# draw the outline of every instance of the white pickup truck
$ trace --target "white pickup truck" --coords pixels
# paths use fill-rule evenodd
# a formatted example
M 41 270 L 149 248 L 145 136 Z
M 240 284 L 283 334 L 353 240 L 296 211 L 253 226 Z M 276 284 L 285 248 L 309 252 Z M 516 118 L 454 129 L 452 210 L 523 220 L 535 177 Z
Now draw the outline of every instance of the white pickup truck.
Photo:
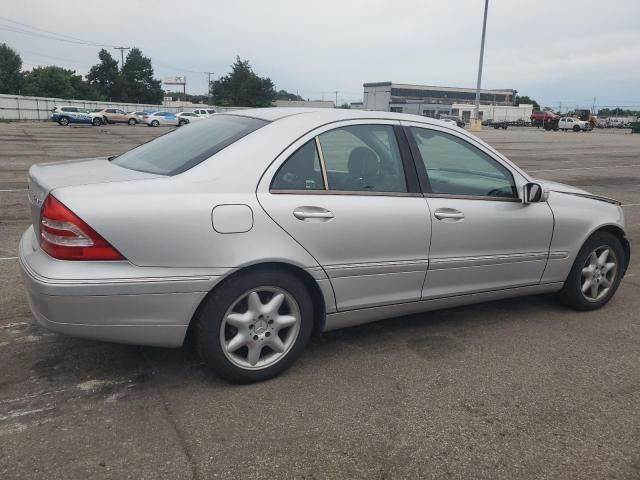
M 588 131 L 592 129 L 592 125 L 587 121 L 583 121 L 573 117 L 561 117 L 558 125 L 559 129 L 565 131 L 572 130 L 576 132 L 583 131 Z

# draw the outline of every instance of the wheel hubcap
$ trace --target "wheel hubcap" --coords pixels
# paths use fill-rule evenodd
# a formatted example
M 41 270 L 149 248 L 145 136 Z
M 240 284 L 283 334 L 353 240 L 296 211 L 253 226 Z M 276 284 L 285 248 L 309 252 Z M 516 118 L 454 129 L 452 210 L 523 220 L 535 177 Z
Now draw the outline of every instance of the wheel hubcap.
M 603 246 L 595 249 L 587 258 L 581 272 L 581 290 L 583 295 L 587 300 L 592 302 L 599 301 L 607 295 L 614 281 L 617 271 L 617 259 L 615 254 L 611 248 L 607 246 Z
M 233 364 L 244 369 L 262 369 L 273 365 L 283 358 L 293 346 L 300 330 L 300 313 L 298 305 L 292 295 L 277 287 L 266 286 L 250 290 L 239 297 L 226 312 L 221 327 L 219 340 L 225 355 Z

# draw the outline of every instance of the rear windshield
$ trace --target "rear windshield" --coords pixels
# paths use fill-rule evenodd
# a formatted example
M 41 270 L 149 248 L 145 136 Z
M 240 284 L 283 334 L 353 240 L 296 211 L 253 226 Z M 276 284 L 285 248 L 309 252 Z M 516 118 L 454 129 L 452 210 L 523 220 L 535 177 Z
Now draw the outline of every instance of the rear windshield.
M 125 168 L 149 173 L 165 175 L 173 175 L 186 171 L 233 143 L 268 123 L 263 120 L 237 115 L 217 115 L 200 122 L 192 123 L 179 128 L 114 158 L 111 162 Z

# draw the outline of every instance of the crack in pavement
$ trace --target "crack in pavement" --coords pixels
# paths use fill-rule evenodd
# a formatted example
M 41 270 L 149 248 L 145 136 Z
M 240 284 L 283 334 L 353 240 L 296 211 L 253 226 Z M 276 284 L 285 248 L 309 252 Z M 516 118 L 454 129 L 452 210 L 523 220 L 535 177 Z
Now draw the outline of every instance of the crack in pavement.
M 169 406 L 169 402 L 168 400 L 158 385 L 153 379 L 154 370 L 152 362 L 146 354 L 144 350 L 138 349 L 144 361 L 148 367 L 151 380 L 149 383 L 160 399 L 161 406 L 164 413 L 165 418 L 171 426 L 175 434 L 182 451 L 186 459 L 191 471 L 191 478 L 194 480 L 199 480 L 200 478 L 193 454 L 191 452 L 186 444 L 186 440 L 178 425 L 174 415 Z

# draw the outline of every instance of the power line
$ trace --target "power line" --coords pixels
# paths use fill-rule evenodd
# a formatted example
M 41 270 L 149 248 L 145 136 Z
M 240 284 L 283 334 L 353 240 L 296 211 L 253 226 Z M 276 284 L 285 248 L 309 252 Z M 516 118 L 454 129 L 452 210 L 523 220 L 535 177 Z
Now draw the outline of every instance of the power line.
M 10 19 L 6 17 L 0 16 L 0 19 L 25 27 L 29 29 L 36 30 L 50 34 L 59 37 L 64 37 L 68 39 L 77 41 L 89 44 L 93 44 L 95 46 L 102 46 L 93 42 L 81 39 L 80 38 L 67 35 L 56 32 L 54 32 L 27 24 Z
M 75 64 L 77 66 L 89 67 L 94 65 L 92 63 L 84 62 L 78 62 L 65 58 L 54 56 L 47 55 L 40 53 L 22 49 L 19 50 L 21 55 L 25 53 L 29 55 L 32 55 L 40 57 L 47 58 L 67 63 L 67 67 L 71 64 Z
M 29 36 L 35 37 L 67 43 L 84 46 L 101 47 L 112 48 L 114 45 L 102 44 L 75 38 L 53 33 L 42 30 L 47 33 L 42 33 L 37 31 L 32 31 L 11 25 L 4 24 L 0 24 L 0 30 L 2 30 Z M 35 27 L 27 27 L 35 30 Z

